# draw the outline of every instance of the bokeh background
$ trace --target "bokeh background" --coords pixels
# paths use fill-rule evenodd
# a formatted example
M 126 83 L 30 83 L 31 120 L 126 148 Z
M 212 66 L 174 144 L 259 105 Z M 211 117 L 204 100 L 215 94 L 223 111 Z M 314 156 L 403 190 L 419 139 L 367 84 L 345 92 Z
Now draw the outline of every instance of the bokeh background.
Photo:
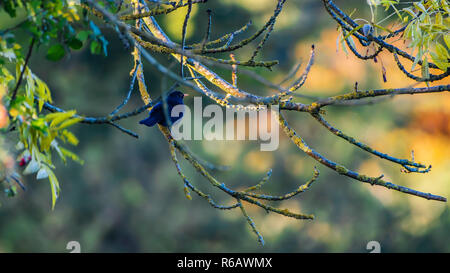
M 315 165 L 322 171 L 319 180 L 309 191 L 279 205 L 295 211 L 316 214 L 315 221 L 301 221 L 267 213 L 253 206 L 247 206 L 266 242 L 265 246 L 260 246 L 239 210 L 221 211 L 211 208 L 206 201 L 194 195 L 191 202 L 184 197 L 183 185 L 170 158 L 167 143 L 157 129 L 138 126 L 144 115 L 121 121 L 122 125 L 139 133 L 140 139 L 136 140 L 107 125 L 77 125 L 73 129 L 81 142 L 75 150 L 85 162 L 82 167 L 70 161 L 66 166 L 58 161 L 56 172 L 61 184 L 61 196 L 52 212 L 49 186 L 47 180 L 37 181 L 32 177 L 23 177 L 28 189 L 14 198 L 1 197 L 0 218 L 0 252 L 66 252 L 67 241 L 80 241 L 82 252 L 368 252 L 365 245 L 372 240 L 380 242 L 382 252 L 450 252 L 450 212 L 448 203 L 430 201 L 358 182 L 334 173 L 303 154 L 282 134 L 280 146 L 276 152 L 259 152 L 259 143 L 244 141 L 187 141 L 193 151 L 210 161 L 232 166 L 231 171 L 215 173 L 218 178 L 235 188 L 243 188 L 254 184 L 272 167 L 273 174 L 264 191 L 279 194 L 290 191 L 310 178 Z M 334 136 L 304 113 L 286 113 L 290 123 L 311 146 L 331 159 L 363 173 L 375 176 L 382 174 L 395 183 L 448 197 L 450 193 L 450 94 L 440 93 L 430 95 L 400 96 L 371 105 L 329 107 L 327 117 L 330 123 L 356 138 L 396 157 L 410 157 L 413 149 L 417 160 L 434 166 L 429 174 L 405 174 L 400 172 L 400 167 L 372 156 Z M 272 72 L 262 69 L 253 69 L 268 79 L 278 83 L 299 60 L 307 61 L 311 44 L 316 44 L 316 60 L 306 85 L 299 91 L 304 94 L 326 96 L 352 91 L 356 80 L 360 89 L 410 86 L 414 84 L 396 69 L 392 56 L 382 53 L 380 58 L 387 70 L 387 83 L 382 82 L 381 63 L 363 62 L 336 46 L 337 32 L 335 23 L 324 10 L 319 0 L 288 1 L 260 58 L 280 60 L 280 64 Z M 77 109 L 78 113 L 90 116 L 104 116 L 120 103 L 127 92 L 132 59 L 114 33 L 105 28 L 104 32 L 110 42 L 108 57 L 91 55 L 88 46 L 57 63 L 45 60 L 45 49 L 39 49 L 30 62 L 30 69 L 49 84 L 57 105 L 65 109 Z M 262 25 L 272 14 L 276 0 L 228 0 L 212 1 L 194 7 L 188 31 L 188 43 L 203 39 L 207 21 L 206 9 L 213 9 L 212 37 L 218 37 L 253 20 L 251 31 Z M 185 9 L 157 19 L 170 37 L 179 42 Z M 152 66 L 144 65 L 147 83 L 153 97 L 158 97 L 164 84 L 170 86 Z M 185 172 L 193 183 L 219 200 L 227 202 L 227 197 L 211 189 L 206 181 L 183 161 Z M 370 18 L 366 1 L 337 1 L 348 13 L 356 8 L 355 17 Z M 239 77 L 239 86 L 260 94 L 273 93 L 244 75 Z M 124 111 L 142 105 L 137 91 Z M 237 58 L 248 59 L 254 45 L 236 52 Z M 217 69 L 226 80 L 231 78 L 229 71 Z M 164 56 L 155 56 L 162 62 L 170 64 L 171 60 Z M 185 101 L 189 106 L 194 101 L 190 98 Z M 183 89 L 187 93 L 194 94 L 191 90 Z

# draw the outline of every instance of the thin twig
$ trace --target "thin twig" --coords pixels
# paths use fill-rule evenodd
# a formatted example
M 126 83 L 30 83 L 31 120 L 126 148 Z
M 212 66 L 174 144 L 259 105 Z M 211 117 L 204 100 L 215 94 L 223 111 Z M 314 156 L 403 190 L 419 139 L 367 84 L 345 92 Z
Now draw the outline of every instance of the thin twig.
M 15 87 L 12 92 L 11 100 L 10 101 L 10 105 L 13 103 L 17 95 L 18 90 L 22 81 L 24 73 L 27 68 L 28 63 L 32 53 L 33 47 L 35 43 L 36 40 L 35 37 L 33 37 L 30 44 L 22 69 Z

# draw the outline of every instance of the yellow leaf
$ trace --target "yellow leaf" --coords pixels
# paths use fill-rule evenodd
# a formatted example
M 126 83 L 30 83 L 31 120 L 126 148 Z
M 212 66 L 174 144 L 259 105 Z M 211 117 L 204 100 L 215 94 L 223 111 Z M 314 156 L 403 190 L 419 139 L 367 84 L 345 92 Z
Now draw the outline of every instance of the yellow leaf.
M 51 127 L 55 127 L 57 125 L 70 118 L 77 113 L 75 112 L 77 111 L 73 110 L 71 111 L 64 112 L 58 113 L 54 113 L 48 114 L 45 118 L 47 121 L 52 120 L 51 124 L 50 125 Z
M 357 31 L 363 27 L 365 25 L 359 25 L 358 27 L 354 28 L 343 37 L 342 41 L 344 41 L 350 36 Z
M 421 69 L 422 71 L 422 77 L 426 79 L 428 79 L 430 76 L 428 63 L 428 59 L 425 57 L 423 61 Z
M 450 34 L 445 34 L 444 36 L 444 40 L 448 48 L 450 48 Z
M 66 128 L 79 122 L 83 120 L 83 118 L 72 118 L 74 119 L 70 119 L 63 122 L 57 129 L 58 130 L 60 130 Z
M 65 140 L 71 144 L 75 146 L 78 145 L 79 141 L 76 136 L 69 131 L 67 130 L 63 130 L 61 133 L 61 135 L 65 137 Z
M 74 161 L 80 164 L 81 165 L 85 164 L 83 163 L 85 162 L 81 159 L 74 153 L 66 149 L 62 148 L 60 148 L 61 152 L 65 155 L 64 156 L 71 158 Z
M 447 50 L 444 46 L 439 43 L 436 43 L 435 45 L 435 49 L 437 54 L 440 59 L 445 60 L 449 58 L 449 54 Z
M 55 175 L 51 169 L 47 167 L 45 167 L 47 172 L 51 188 L 52 204 L 52 210 L 54 209 L 56 202 L 59 196 L 60 190 L 59 183 Z
M 440 69 L 443 71 L 447 71 L 447 67 L 448 68 L 450 64 L 447 62 L 443 62 L 435 53 L 431 52 L 430 55 L 433 61 L 438 67 Z

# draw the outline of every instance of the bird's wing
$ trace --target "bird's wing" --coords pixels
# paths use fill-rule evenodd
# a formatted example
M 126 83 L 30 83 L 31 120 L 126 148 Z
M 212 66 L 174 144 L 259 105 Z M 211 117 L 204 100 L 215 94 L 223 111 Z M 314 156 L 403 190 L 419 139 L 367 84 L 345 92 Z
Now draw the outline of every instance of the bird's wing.
M 153 126 L 159 122 L 161 122 L 163 119 L 162 103 L 157 103 L 151 110 L 148 117 L 145 119 L 140 121 L 139 123 L 142 124 L 146 125 L 150 127 Z

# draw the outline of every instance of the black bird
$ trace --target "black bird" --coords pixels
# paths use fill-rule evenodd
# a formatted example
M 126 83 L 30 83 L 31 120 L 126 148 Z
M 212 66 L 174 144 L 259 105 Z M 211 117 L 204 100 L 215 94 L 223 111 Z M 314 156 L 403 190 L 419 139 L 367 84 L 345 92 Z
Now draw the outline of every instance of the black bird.
M 159 124 L 167 127 L 168 125 L 164 111 L 164 107 L 162 99 L 154 105 L 150 112 L 148 117 L 145 119 L 140 121 L 139 123 L 151 127 L 158 123 Z M 173 108 L 177 105 L 184 105 L 183 98 L 188 95 L 176 90 L 169 93 L 166 98 L 167 113 L 170 120 L 170 124 L 174 124 L 177 121 L 183 117 L 182 111 L 178 117 L 172 117 L 171 114 Z

